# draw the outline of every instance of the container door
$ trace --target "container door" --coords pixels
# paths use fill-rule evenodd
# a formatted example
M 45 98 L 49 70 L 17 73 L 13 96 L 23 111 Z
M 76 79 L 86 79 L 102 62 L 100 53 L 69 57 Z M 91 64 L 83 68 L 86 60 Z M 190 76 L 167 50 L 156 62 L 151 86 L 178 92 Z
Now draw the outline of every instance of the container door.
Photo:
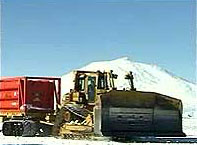
M 18 93 L 19 87 L 19 82 L 20 81 L 12 79 L 14 80 L 5 81 L 1 81 L 0 84 L 0 113 L 3 112 L 8 112 L 6 113 L 15 112 L 19 112 L 19 91 Z

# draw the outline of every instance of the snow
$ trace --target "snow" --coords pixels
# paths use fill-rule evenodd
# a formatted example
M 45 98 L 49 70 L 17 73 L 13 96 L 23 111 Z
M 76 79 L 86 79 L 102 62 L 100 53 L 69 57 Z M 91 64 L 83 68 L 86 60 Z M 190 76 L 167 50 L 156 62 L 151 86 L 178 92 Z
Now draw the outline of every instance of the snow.
M 183 131 L 187 136 L 191 136 L 192 137 L 197 136 L 197 118 L 183 118 Z
M 109 138 L 103 137 L 97 138 L 93 140 L 78 140 L 64 139 L 52 137 L 19 137 L 7 136 L 3 136 L 1 132 L 0 133 L 0 144 L 44 144 L 65 145 L 73 145 L 77 144 L 84 145 L 122 145 L 126 144 L 128 145 L 132 145 L 134 141 L 126 142 L 128 143 L 118 142 L 113 141 Z M 197 123 L 196 125 L 197 119 L 193 118 L 184 118 L 183 121 L 184 121 L 183 125 L 183 129 L 187 136 L 184 141 L 188 141 L 197 143 Z M 179 138 L 175 138 L 174 144 L 175 143 L 181 145 L 175 140 L 179 140 Z M 180 141 L 184 139 L 180 138 Z M 152 142 L 150 141 L 146 142 L 148 143 Z M 151 140 L 149 137 L 148 140 Z
M 77 69 L 78 70 L 98 71 L 96 70 L 104 71 L 108 71 L 113 70 L 114 74 L 118 74 L 118 78 L 115 82 L 116 85 L 118 89 L 129 88 L 129 85 L 128 80 L 124 79 L 126 73 L 127 73 L 132 70 L 134 77 L 134 84 L 138 91 L 145 91 L 156 92 L 176 98 L 181 99 L 183 103 L 183 112 L 184 112 L 183 116 L 185 117 L 192 116 L 196 116 L 197 118 L 197 113 L 196 107 L 197 99 L 196 95 L 197 85 L 181 78 L 174 75 L 168 71 L 154 64 L 151 64 L 141 63 L 129 60 L 126 56 L 122 58 L 116 59 L 115 60 L 107 61 L 93 62 L 81 68 Z M 73 72 L 68 73 L 62 76 L 62 94 L 68 93 L 70 89 L 74 88 L 73 87 L 73 81 L 74 77 Z
M 103 141 L 97 141 L 81 140 L 77 140 L 65 139 L 50 137 L 18 137 L 4 136 L 1 134 L 0 133 L 1 144 L 46 144 L 63 145 L 78 145 L 76 144 L 85 145 L 89 145 L 93 144 L 98 145 L 111 145 L 110 141 L 107 140 Z
M 77 144 L 84 145 L 93 145 L 91 144 L 98 145 L 125 145 L 123 144 L 132 145 L 133 143 L 133 141 L 127 142 L 128 143 L 118 142 L 113 141 L 109 138 L 102 137 L 92 140 L 78 140 L 64 139 L 52 137 L 19 137 L 7 136 L 3 136 L 1 132 L 0 133 L 0 144 L 44 144 L 65 145 L 73 145 Z M 196 125 L 197 119 L 193 118 L 184 118 L 183 121 L 184 121 L 183 125 L 183 129 L 186 134 L 188 135 L 185 139 L 185 141 L 196 142 L 197 144 L 197 139 L 196 141 L 197 135 L 197 123 Z M 174 144 L 175 143 L 181 145 L 175 140 L 179 140 L 179 138 L 175 138 Z M 146 142 L 148 143 L 152 142 L 150 141 Z M 180 142 L 182 139 L 183 138 L 180 138 Z M 150 138 L 147 139 L 150 140 Z

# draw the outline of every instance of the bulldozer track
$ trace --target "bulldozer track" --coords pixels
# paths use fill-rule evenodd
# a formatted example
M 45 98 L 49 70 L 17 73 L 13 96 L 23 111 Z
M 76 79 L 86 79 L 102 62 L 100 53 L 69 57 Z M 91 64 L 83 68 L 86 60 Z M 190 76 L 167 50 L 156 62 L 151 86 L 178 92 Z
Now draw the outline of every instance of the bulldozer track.
M 72 134 L 63 134 L 62 137 L 63 139 L 67 139 L 80 140 L 89 140 L 93 139 L 93 134 L 74 134 L 70 133 Z

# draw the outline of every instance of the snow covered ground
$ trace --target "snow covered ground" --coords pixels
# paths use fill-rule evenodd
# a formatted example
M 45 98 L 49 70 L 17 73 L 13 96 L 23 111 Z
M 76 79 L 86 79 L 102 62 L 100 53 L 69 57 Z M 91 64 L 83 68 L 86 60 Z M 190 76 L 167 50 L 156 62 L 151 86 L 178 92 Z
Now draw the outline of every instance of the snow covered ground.
M 0 134 L 0 144 L 45 144 L 64 145 L 78 145 L 76 144 L 85 145 L 121 145 L 125 144 L 129 145 L 130 144 L 134 144 L 132 143 L 136 141 L 131 141 L 126 143 L 113 141 L 111 139 L 107 138 L 99 138 L 96 140 L 73 140 L 63 139 L 52 137 L 17 137 L 3 136 L 1 132 Z M 187 135 L 188 136 L 184 139 L 180 138 L 180 139 L 175 138 L 176 141 L 174 141 L 175 143 L 180 144 L 178 141 L 184 142 L 193 142 L 197 143 L 197 131 L 196 133 L 197 127 L 197 119 L 191 118 L 184 118 L 183 122 L 183 130 Z M 171 142 L 170 140 L 166 139 L 166 142 Z M 148 143 L 152 141 L 149 141 L 145 143 Z M 148 140 L 150 140 L 149 138 Z
M 183 131 L 187 136 L 192 137 L 197 136 L 197 118 L 183 118 Z

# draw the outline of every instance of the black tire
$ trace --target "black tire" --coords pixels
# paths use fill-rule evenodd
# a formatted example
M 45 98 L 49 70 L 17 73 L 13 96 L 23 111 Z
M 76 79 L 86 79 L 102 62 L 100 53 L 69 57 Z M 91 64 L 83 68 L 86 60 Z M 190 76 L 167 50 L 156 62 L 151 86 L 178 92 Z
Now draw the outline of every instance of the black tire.
M 11 124 L 8 123 L 4 123 L 2 127 L 2 132 L 4 136 L 11 136 L 13 134 L 11 133 L 12 129 Z
M 22 136 L 23 132 L 23 123 L 20 121 L 6 121 L 8 122 L 4 122 L 3 125 L 2 129 L 3 133 L 3 135 L 8 136 Z

